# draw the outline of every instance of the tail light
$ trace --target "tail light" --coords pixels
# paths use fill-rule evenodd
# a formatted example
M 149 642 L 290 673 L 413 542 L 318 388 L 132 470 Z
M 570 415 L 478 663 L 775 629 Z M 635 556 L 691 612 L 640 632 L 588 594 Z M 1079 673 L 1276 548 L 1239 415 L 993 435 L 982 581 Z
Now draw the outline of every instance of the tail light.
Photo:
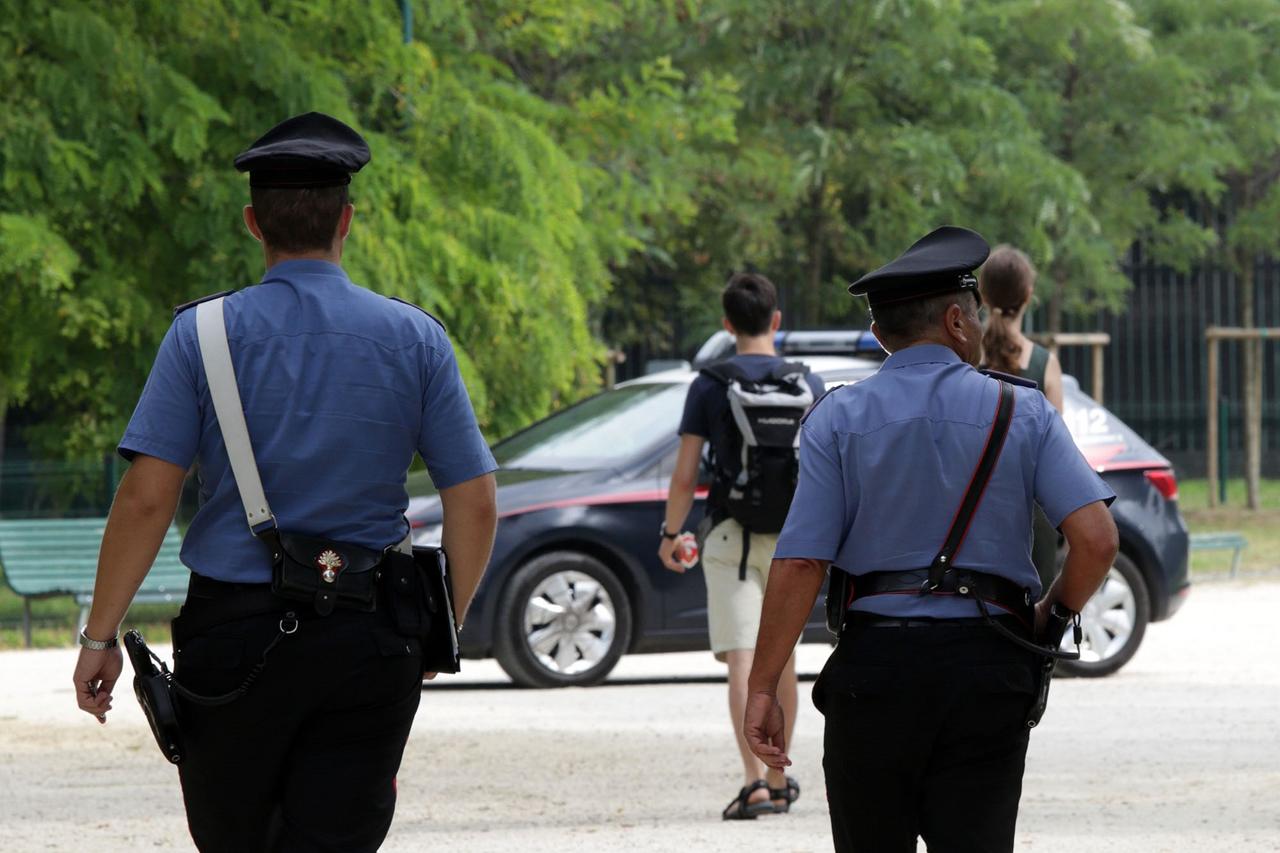
M 1166 500 L 1175 501 L 1178 496 L 1178 489 L 1177 480 L 1172 470 L 1168 469 L 1154 469 L 1143 472 L 1146 478 L 1160 493 Z

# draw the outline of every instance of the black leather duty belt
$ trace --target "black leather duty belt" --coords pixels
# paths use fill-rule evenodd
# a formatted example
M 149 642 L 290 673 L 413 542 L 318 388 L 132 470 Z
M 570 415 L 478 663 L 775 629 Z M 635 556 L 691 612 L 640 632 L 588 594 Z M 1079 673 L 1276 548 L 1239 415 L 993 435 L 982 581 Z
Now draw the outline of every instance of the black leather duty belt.
M 182 639 L 193 636 L 213 627 L 242 619 L 276 613 L 297 612 L 305 608 L 272 592 L 270 583 L 237 583 L 218 580 L 192 572 L 188 587 L 188 600 L 201 599 L 198 607 L 191 608 L 176 621 L 175 633 L 182 633 Z
M 924 594 L 980 598 L 988 604 L 995 605 L 1015 615 L 1030 628 L 1032 601 L 1030 590 L 1000 576 L 961 569 L 946 570 L 940 585 L 928 591 L 929 569 L 895 572 L 875 572 L 852 576 L 853 591 L 848 603 L 875 595 L 904 595 L 917 596 Z

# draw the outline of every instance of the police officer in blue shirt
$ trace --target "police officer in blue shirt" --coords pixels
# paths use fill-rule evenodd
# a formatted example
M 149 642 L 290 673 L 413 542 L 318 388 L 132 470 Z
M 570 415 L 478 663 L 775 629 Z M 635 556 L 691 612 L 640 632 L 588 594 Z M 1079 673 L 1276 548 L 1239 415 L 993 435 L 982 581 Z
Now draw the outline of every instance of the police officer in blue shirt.
M 103 538 L 95 594 L 74 676 L 79 707 L 104 721 L 121 668 L 117 630 L 160 545 L 189 467 L 198 461 L 200 506 L 182 544 L 182 561 L 193 571 L 188 596 L 174 627 L 177 681 L 205 696 L 235 690 L 257 663 L 266 662 L 244 695 L 221 706 L 179 705 L 186 753 L 179 768 L 190 831 L 201 851 L 302 850 L 374 851 L 392 822 L 396 774 L 419 701 L 423 674 L 421 642 L 395 629 L 386 605 L 369 612 L 338 607 L 326 616 L 296 601 L 277 600 L 269 588 L 274 555 L 249 529 L 210 393 L 192 309 L 177 310 L 118 450 L 132 462 L 119 487 Z M 487 563 L 496 524 L 492 457 L 478 428 L 450 341 L 440 323 L 417 307 L 380 296 L 352 282 L 339 264 L 354 211 L 347 194 L 351 176 L 370 159 L 367 144 L 354 130 L 330 116 L 312 113 L 289 119 L 265 134 L 235 161 L 250 177 L 251 205 L 243 208 L 246 227 L 262 244 L 267 270 L 260 284 L 227 295 L 223 304 L 229 348 L 258 471 L 279 529 L 381 551 L 406 537 L 406 477 L 414 452 L 420 453 L 441 496 L 459 622 Z
M 967 228 L 943 227 L 922 238 L 901 257 L 856 282 L 850 291 L 868 296 L 877 338 L 890 354 L 878 373 L 855 385 L 838 388 L 813 407 L 801 431 L 799 487 L 774 555 L 754 661 L 745 727 L 754 751 L 771 767 L 789 765 L 775 686 L 830 568 L 834 582 L 852 576 L 841 638 L 814 688 L 815 703 L 825 715 L 824 766 L 836 851 L 914 851 L 921 836 L 931 851 L 1012 851 L 1025 756 L 1044 658 L 1027 649 L 1033 639 L 1053 643 L 1044 626 L 1079 611 L 1101 583 L 1117 550 L 1117 534 L 1107 506 L 1115 496 L 1081 456 L 1061 419 L 1037 390 L 1012 387 L 1012 418 L 984 492 L 950 561 L 937 562 L 993 431 L 1003 382 L 977 371 L 982 333 L 974 272 L 987 257 L 987 242 Z M 1050 589 L 1043 591 L 1031 558 L 1032 510 L 1036 502 L 1065 537 L 1071 552 Z

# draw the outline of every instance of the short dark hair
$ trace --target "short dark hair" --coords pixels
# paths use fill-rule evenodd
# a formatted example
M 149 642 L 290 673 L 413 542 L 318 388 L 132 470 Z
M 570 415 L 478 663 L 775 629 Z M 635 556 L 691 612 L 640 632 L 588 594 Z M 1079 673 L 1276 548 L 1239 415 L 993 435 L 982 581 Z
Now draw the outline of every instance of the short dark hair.
M 333 187 L 286 188 L 251 188 L 251 201 L 264 243 L 274 251 L 303 252 L 329 249 L 333 244 L 343 209 L 349 203 L 349 188 L 345 185 Z
M 977 299 L 972 293 L 965 291 L 955 291 L 924 298 L 892 303 L 871 308 L 872 317 L 887 344 L 895 350 L 912 344 L 924 337 L 941 319 L 951 305 L 956 304 L 966 309 L 966 299 L 975 313 L 978 309 Z
M 757 273 L 743 272 L 731 276 L 722 294 L 722 303 L 725 316 L 734 330 L 740 334 L 751 336 L 761 335 L 768 331 L 778 304 L 776 288 L 772 282 L 764 276 Z

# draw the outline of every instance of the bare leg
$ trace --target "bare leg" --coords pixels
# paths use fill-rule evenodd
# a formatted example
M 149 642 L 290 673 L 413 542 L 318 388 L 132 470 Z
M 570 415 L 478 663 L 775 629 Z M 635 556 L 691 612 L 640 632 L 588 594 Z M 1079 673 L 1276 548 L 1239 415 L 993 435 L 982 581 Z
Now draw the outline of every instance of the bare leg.
M 747 697 L 747 681 L 753 658 L 753 649 L 736 649 L 724 653 L 729 670 L 728 680 L 729 702 L 729 709 L 735 737 L 743 763 L 744 777 L 744 785 L 764 777 L 765 766 L 751 751 L 745 738 L 743 728 Z M 748 802 L 760 802 L 768 799 L 768 792 L 762 789 L 752 792 Z M 794 683 L 794 669 L 792 668 L 792 679 Z

